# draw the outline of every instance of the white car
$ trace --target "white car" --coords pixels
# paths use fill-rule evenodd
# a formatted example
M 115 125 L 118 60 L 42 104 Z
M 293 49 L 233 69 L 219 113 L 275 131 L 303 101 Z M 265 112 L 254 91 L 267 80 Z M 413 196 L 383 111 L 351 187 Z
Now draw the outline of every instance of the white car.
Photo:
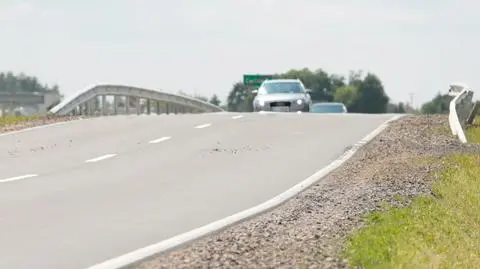
M 292 112 L 302 111 L 303 112 L 309 112 L 311 103 L 312 103 L 311 98 L 309 94 L 310 90 L 306 89 L 303 84 L 299 79 L 274 79 L 272 80 L 265 80 L 261 85 L 258 90 L 254 90 L 253 93 L 257 93 L 253 101 L 253 108 L 255 112 L 260 111 Z

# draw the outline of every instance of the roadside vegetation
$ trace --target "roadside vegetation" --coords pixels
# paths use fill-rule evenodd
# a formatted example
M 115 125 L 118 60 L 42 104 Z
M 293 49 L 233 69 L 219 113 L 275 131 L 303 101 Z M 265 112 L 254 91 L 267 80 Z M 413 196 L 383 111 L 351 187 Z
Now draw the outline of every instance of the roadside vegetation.
M 469 128 L 467 130 L 466 137 L 467 135 L 467 140 L 471 143 L 475 143 L 480 144 L 480 116 L 477 116 L 475 121 L 473 125 Z
M 5 126 L 15 125 L 20 123 L 40 120 L 42 118 L 39 116 L 15 116 L 7 115 L 9 116 L 4 116 L 0 117 L 0 127 Z
M 367 226 L 351 236 L 347 243 L 345 254 L 349 261 L 351 266 L 369 269 L 399 268 L 480 268 L 480 154 L 446 156 L 446 169 L 439 175 L 440 180 L 433 184 L 433 196 L 419 197 L 413 200 L 409 206 L 404 208 L 390 208 L 386 211 L 369 215 L 367 219 Z
M 415 198 L 407 207 L 400 208 L 387 205 L 385 211 L 372 213 L 367 216 L 366 225 L 357 231 L 349 237 L 343 254 L 353 268 L 377 269 L 424 268 L 480 268 L 480 153 L 473 154 L 459 154 L 442 158 L 444 170 L 433 175 L 438 179 L 432 186 L 433 195 Z M 469 141 L 473 143 L 480 143 L 480 126 L 476 125 L 468 130 Z

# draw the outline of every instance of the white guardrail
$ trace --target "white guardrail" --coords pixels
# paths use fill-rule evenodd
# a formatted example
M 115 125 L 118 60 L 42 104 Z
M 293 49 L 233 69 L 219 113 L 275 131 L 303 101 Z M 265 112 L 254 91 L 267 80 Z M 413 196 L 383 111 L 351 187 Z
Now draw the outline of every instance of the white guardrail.
M 472 104 L 473 93 L 467 86 L 461 83 L 451 83 L 449 91 L 449 95 L 454 97 L 449 106 L 449 124 L 453 135 L 458 137 L 459 140 L 463 143 L 467 143 L 467 141 L 463 127 L 465 126 L 466 120 L 474 105 Z

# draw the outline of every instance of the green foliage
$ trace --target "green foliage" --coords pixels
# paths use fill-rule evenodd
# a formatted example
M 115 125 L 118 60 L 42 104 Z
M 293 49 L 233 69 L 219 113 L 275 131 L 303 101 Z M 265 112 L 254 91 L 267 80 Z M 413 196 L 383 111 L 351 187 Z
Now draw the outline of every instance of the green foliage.
M 466 132 L 467 140 L 467 141 L 471 143 L 480 144 L 480 117 L 477 116 L 474 123 L 470 126 L 468 127 Z
M 441 93 L 438 93 L 432 100 L 428 102 L 423 104 L 421 108 L 421 112 L 424 114 L 448 114 L 449 112 L 449 104 L 453 97 L 446 94 L 442 95 Z
M 335 88 L 331 78 L 328 73 L 321 69 L 319 69 L 313 72 L 307 68 L 305 68 L 298 70 L 294 69 L 290 70 L 283 74 L 278 75 L 280 78 L 289 79 L 294 79 L 298 78 L 304 83 L 305 87 L 312 90 L 311 96 L 312 100 L 329 102 L 333 101 L 333 96 Z M 339 77 L 334 76 L 335 81 L 338 85 L 344 81 L 339 82 Z
M 442 174 L 441 180 L 432 185 L 434 196 L 425 196 L 417 198 L 407 208 L 391 208 L 384 212 L 368 215 L 367 226 L 353 234 L 348 240 L 345 254 L 354 268 L 378 269 L 425 268 L 480 268 L 480 184 L 478 175 L 480 174 L 480 154 L 460 155 L 451 157 L 446 160 L 447 168 Z
M 0 75 L 0 92 L 52 92 L 59 93 L 59 89 L 58 85 L 54 85 L 51 87 L 47 85 L 42 85 L 36 77 L 32 76 L 28 76 L 22 73 L 16 75 L 11 72 L 3 73 L 3 71 Z
M 227 105 L 228 111 L 239 112 L 249 112 L 253 111 L 253 106 L 252 102 L 253 100 L 253 95 L 249 89 L 241 82 L 238 82 L 234 84 L 227 98 Z
M 38 120 L 42 118 L 39 116 L 14 116 L 8 115 L 6 116 L 0 117 L 0 127 L 7 126 L 15 125 L 24 122 L 28 122 Z
M 369 73 L 358 86 L 358 94 L 356 106 L 356 112 L 367 113 L 385 113 L 389 99 L 384 90 L 382 83 L 376 75 Z
M 335 93 L 334 94 L 334 101 L 343 103 L 346 106 L 348 111 L 353 111 L 357 110 L 356 106 L 358 102 L 358 92 L 357 87 L 350 85 L 346 85 L 348 86 L 342 86 L 336 89 Z
M 210 98 L 209 102 L 214 105 L 219 106 L 220 106 L 221 102 L 217 95 L 215 94 Z
M 408 113 L 407 110 L 407 109 L 411 110 L 411 108 L 406 104 L 402 102 L 401 102 L 397 104 L 392 103 L 388 103 L 387 106 L 387 113 L 401 113 L 399 114 Z

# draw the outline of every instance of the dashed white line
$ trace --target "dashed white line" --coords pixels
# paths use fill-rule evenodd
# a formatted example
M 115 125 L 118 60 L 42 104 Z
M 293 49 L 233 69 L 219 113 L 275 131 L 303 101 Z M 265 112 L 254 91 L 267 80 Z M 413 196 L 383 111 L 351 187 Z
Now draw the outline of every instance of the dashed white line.
M 9 182 L 20 180 L 26 179 L 38 176 L 37 174 L 28 174 L 26 175 L 18 176 L 4 179 L 0 179 L 0 183 L 4 183 Z
M 236 115 L 238 116 L 233 116 L 232 119 L 237 119 L 245 117 L 242 115 Z
M 89 163 L 96 162 L 111 158 L 117 155 L 115 154 L 107 154 L 105 155 L 104 155 L 94 158 L 87 160 L 84 162 Z
M 163 137 L 149 141 L 150 144 L 154 144 L 158 143 L 171 139 L 171 137 Z
M 208 124 L 204 124 L 193 127 L 199 129 L 205 128 L 211 126 L 211 125 L 209 122 Z

